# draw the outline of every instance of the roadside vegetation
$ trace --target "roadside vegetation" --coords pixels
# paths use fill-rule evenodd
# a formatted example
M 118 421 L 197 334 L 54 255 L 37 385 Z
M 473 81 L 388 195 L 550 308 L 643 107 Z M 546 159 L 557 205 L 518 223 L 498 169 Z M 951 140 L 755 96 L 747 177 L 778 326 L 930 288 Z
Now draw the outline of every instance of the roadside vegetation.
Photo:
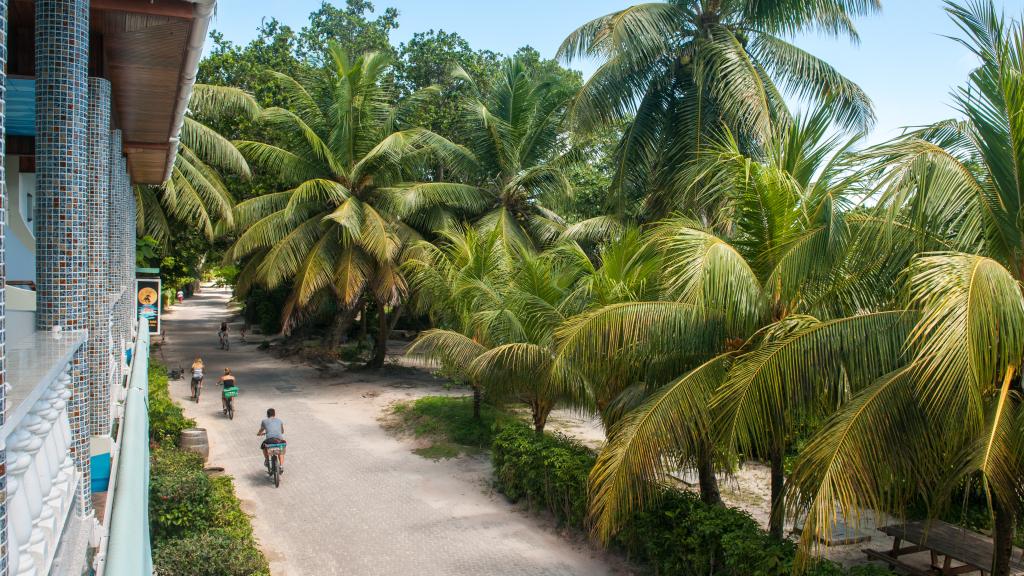
M 437 460 L 457 457 L 461 455 L 482 453 L 490 448 L 496 429 L 505 423 L 512 421 L 512 417 L 489 405 L 482 406 L 479 419 L 472 415 L 472 397 L 454 396 L 427 396 L 411 401 L 401 401 L 394 404 L 391 409 L 392 421 L 387 426 L 401 433 L 408 434 L 427 445 L 414 449 L 415 453 L 426 458 Z
M 155 571 L 163 576 L 270 576 L 269 567 L 254 538 L 250 518 L 242 510 L 231 478 L 227 476 L 210 476 L 204 471 L 202 458 L 198 455 L 178 448 L 177 444 L 181 431 L 195 425 L 169 397 L 166 367 L 151 359 L 149 374 L 151 457 L 149 519 Z

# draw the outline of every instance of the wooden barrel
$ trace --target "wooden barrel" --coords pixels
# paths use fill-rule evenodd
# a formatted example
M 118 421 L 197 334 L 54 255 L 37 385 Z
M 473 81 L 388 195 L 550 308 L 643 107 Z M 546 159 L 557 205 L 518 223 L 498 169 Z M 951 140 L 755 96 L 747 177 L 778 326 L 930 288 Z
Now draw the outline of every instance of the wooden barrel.
M 179 447 L 184 450 L 194 452 L 202 456 L 204 462 L 208 459 L 209 453 L 209 445 L 206 428 L 190 428 L 182 430 L 179 441 Z

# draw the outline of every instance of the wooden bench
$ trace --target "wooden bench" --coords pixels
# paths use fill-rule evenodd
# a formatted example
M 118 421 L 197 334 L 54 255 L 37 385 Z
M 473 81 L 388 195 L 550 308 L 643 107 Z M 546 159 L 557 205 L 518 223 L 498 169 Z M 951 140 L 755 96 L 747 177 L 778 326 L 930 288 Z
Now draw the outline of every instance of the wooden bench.
M 862 549 L 869 559 L 878 560 L 886 563 L 891 570 L 895 570 L 913 576 L 933 576 L 931 572 L 919 568 L 905 563 L 897 558 L 884 551 L 869 549 Z
M 987 575 L 992 566 L 993 541 L 984 535 L 940 521 L 927 522 L 912 522 L 900 525 L 886 526 L 878 529 L 894 538 L 892 550 L 863 550 L 869 557 L 885 562 L 892 568 L 907 572 L 908 574 L 954 576 L 974 572 Z M 899 560 L 900 556 L 926 551 L 930 553 L 931 569 L 926 571 Z M 1011 556 L 1011 570 L 1024 571 L 1024 552 L 1014 547 Z M 903 539 L 913 544 L 909 546 L 901 546 Z

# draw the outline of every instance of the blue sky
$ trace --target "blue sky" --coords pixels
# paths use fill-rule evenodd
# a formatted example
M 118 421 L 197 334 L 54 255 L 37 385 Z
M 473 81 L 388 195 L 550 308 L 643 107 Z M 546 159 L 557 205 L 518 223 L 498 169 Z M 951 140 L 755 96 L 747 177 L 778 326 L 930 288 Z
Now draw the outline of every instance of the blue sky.
M 844 40 L 812 36 L 795 39 L 798 45 L 823 58 L 859 84 L 875 102 L 878 124 L 868 140 L 876 142 L 897 134 L 901 126 L 924 124 L 953 116 L 949 89 L 961 83 L 975 63 L 967 50 L 943 36 L 958 33 L 944 13 L 941 0 L 883 0 L 883 12 L 856 22 L 862 38 L 858 46 Z M 379 10 L 391 5 L 400 11 L 399 28 L 392 35 L 393 44 L 401 43 L 419 31 L 442 29 L 462 35 L 473 48 L 509 53 L 526 44 L 535 47 L 545 56 L 552 57 L 566 34 L 591 18 L 628 6 L 631 0 L 518 0 L 514 2 L 477 0 L 378 0 L 373 3 Z M 321 0 L 218 0 L 218 12 L 212 26 L 234 42 L 245 44 L 253 38 L 262 18 L 273 17 L 297 29 L 303 27 L 309 13 L 319 7 Z M 1024 0 L 996 0 L 1010 17 L 1019 17 L 1024 9 Z M 594 66 L 578 66 L 587 74 Z

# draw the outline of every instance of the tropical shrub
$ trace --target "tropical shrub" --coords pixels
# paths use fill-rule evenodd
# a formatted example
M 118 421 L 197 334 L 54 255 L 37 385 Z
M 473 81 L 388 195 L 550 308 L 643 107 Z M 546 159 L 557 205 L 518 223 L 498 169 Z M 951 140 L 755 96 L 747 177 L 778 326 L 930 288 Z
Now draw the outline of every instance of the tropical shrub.
M 492 460 L 497 488 L 511 500 L 517 501 L 525 498 L 531 508 L 548 510 L 561 523 L 582 528 L 587 508 L 587 478 L 596 458 L 591 451 L 582 445 L 566 437 L 547 434 L 539 436 L 527 426 L 520 424 L 505 426 L 496 436 L 492 448 Z
M 234 486 L 232 478 L 228 476 L 217 476 L 210 479 L 210 489 L 208 499 L 208 511 L 211 527 L 221 531 L 238 541 L 245 542 L 249 545 L 255 546 L 253 532 L 249 517 L 241 508 L 241 503 L 234 493 Z
M 153 450 L 150 486 L 150 513 L 151 533 L 154 541 L 178 537 L 191 532 L 201 532 L 209 526 L 210 516 L 209 501 L 212 488 L 210 480 L 203 471 L 203 460 L 199 455 L 169 446 L 160 446 Z
M 269 575 L 269 568 L 263 556 L 255 546 L 240 545 L 237 539 L 224 530 L 211 530 L 191 534 L 185 537 L 168 541 L 154 548 L 154 570 L 162 576 L 260 576 Z
M 631 515 L 611 544 L 625 552 L 634 560 L 647 565 L 656 574 L 701 574 L 731 576 L 787 576 L 793 573 L 798 549 L 792 541 L 771 537 L 746 512 L 728 507 L 704 503 L 697 494 L 662 488 L 656 496 L 655 504 Z M 539 437 L 526 425 L 518 423 L 503 427 L 495 436 L 492 451 L 496 488 L 513 501 L 526 499 L 532 508 L 547 510 L 563 524 L 578 529 L 587 529 L 586 515 L 588 502 L 587 481 L 597 459 L 591 450 L 570 438 L 548 434 Z M 818 561 L 808 566 L 804 573 L 810 576 L 873 576 L 891 573 L 873 565 L 847 570 L 830 561 Z

